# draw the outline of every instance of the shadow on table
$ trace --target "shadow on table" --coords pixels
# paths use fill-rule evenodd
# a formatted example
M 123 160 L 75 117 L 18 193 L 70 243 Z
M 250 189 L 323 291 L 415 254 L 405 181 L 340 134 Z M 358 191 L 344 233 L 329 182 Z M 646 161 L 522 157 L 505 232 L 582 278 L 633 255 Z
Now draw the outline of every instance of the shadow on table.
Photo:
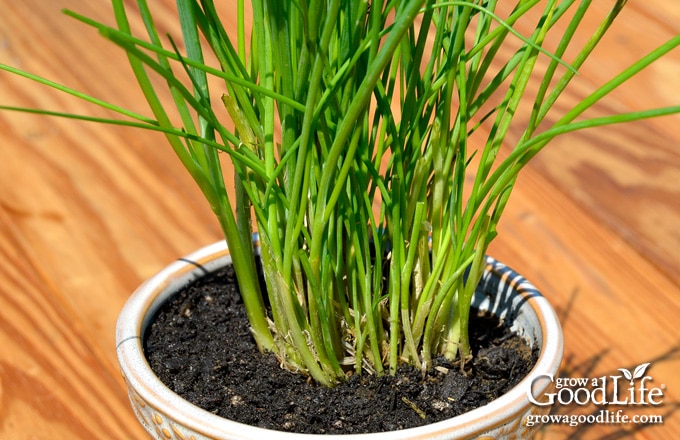
M 567 423 L 561 422 L 557 424 L 546 424 L 536 439 L 552 440 L 556 438 L 562 438 L 568 440 L 583 440 L 588 439 L 611 440 L 628 438 L 639 432 L 661 425 L 650 423 L 633 423 L 621 424 L 611 423 L 607 424 L 607 432 L 603 434 L 601 428 L 595 434 L 592 429 L 599 426 L 595 424 L 580 423 L 576 426 L 571 426 Z M 618 370 L 601 372 L 597 369 L 601 362 L 608 354 L 610 350 L 604 350 L 596 355 L 583 361 L 577 361 L 572 353 L 567 355 L 563 361 L 560 373 L 560 378 L 599 378 L 603 376 L 622 376 L 622 372 Z M 602 410 L 606 410 L 615 412 L 626 407 L 621 405 L 605 405 L 597 406 L 593 404 L 583 405 L 561 405 L 557 404 L 552 407 L 550 414 L 557 416 L 562 420 L 573 417 L 588 416 L 596 417 Z M 644 364 L 657 365 L 661 363 L 680 360 L 680 342 L 665 352 L 653 358 L 645 360 L 637 365 L 633 365 L 622 367 L 633 373 L 637 367 Z M 628 407 L 637 409 L 644 408 L 657 410 L 653 413 L 662 417 L 663 422 L 676 415 L 680 408 L 680 401 L 665 401 L 657 406 L 632 406 Z M 578 297 L 578 292 L 574 291 L 565 307 L 555 308 L 564 328 L 568 323 L 570 313 Z M 607 388 L 606 395 L 611 396 L 613 385 L 610 379 Z

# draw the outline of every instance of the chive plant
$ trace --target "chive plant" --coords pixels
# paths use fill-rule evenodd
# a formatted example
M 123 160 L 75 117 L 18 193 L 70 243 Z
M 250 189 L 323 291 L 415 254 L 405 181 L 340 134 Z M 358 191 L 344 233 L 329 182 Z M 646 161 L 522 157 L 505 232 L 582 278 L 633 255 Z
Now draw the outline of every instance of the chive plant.
M 134 11 L 122 0 L 113 0 L 116 26 L 108 26 L 66 10 L 69 15 L 94 28 L 128 54 L 131 67 L 154 116 L 142 116 L 7 65 L 1 68 L 112 110 L 125 118 L 102 119 L 42 110 L 3 108 L 132 126 L 162 132 L 207 199 L 225 233 L 254 337 L 262 351 L 274 352 L 286 367 L 306 373 L 321 384 L 334 385 L 351 372 L 393 373 L 402 362 L 427 370 L 436 355 L 463 362 L 470 358 L 468 326 L 472 296 L 485 268 L 485 254 L 522 167 L 555 137 L 576 130 L 680 112 L 680 106 L 585 119 L 583 113 L 639 71 L 680 44 L 680 37 L 673 38 L 561 114 L 554 105 L 625 5 L 617 0 L 585 45 L 575 47 L 574 38 L 591 6 L 591 0 L 518 0 L 513 10 L 501 17 L 496 11 L 497 0 L 453 1 L 429 0 L 252 0 L 252 33 L 246 33 L 244 0 L 232 1 L 239 27 L 227 31 L 213 0 L 176 0 L 182 44 L 158 34 L 150 4 L 139 0 Z M 259 235 L 266 288 L 259 285 L 252 239 L 253 222 Z M 133 36 L 127 19 L 130 13 L 139 14 L 146 27 L 145 36 Z M 522 133 L 509 154 L 498 155 L 509 132 Z M 527 36 L 515 30 L 516 22 L 534 17 L 535 27 Z M 224 182 L 223 155 L 233 167 L 234 182 Z M 550 36 L 556 42 L 550 50 L 543 48 Z M 155 75 L 167 89 L 161 93 Z M 225 108 L 229 121 L 220 119 Z M 566 62 L 565 53 L 576 54 Z

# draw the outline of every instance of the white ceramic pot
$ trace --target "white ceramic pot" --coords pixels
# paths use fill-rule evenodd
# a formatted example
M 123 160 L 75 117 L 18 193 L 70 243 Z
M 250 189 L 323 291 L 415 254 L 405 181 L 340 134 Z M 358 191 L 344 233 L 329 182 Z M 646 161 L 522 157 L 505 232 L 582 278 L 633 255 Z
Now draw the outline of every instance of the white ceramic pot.
M 512 328 L 530 342 L 540 347 L 539 360 L 529 375 L 503 396 L 484 406 L 452 419 L 419 427 L 397 431 L 357 435 L 308 435 L 278 432 L 250 426 L 219 417 L 191 404 L 166 387 L 151 370 L 143 354 L 142 337 L 157 309 L 183 286 L 201 276 L 231 263 L 231 258 L 224 242 L 218 242 L 172 263 L 137 289 L 123 308 L 118 320 L 116 332 L 117 354 L 133 407 L 138 418 L 153 438 L 161 440 L 252 439 L 322 439 L 344 438 L 357 440 L 418 439 L 531 439 L 540 425 L 526 426 L 527 416 L 545 414 L 550 407 L 533 405 L 528 398 L 528 390 L 537 398 L 551 391 L 552 383 L 546 380 L 533 380 L 542 375 L 556 375 L 562 358 L 563 340 L 561 328 L 555 312 L 544 297 L 526 280 L 499 262 L 489 258 L 488 265 L 475 297 L 474 304 L 479 308 L 491 310 L 512 324 Z

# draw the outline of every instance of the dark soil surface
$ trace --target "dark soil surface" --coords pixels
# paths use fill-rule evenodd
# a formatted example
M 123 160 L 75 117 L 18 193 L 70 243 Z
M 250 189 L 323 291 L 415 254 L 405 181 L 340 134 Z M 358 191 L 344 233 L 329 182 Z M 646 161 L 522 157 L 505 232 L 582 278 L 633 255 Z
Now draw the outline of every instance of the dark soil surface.
M 438 368 L 425 375 L 413 368 L 402 367 L 396 376 L 351 375 L 347 381 L 331 389 L 313 384 L 304 376 L 281 369 L 275 356 L 260 354 L 249 332 L 248 323 L 230 267 L 216 275 L 204 278 L 178 295 L 161 310 L 146 335 L 145 348 L 151 367 L 167 386 L 192 403 L 218 415 L 247 424 L 283 431 L 337 434 L 376 432 L 404 429 L 447 419 L 483 405 L 509 390 L 527 374 L 535 363 L 537 355 L 519 338 L 512 334 L 493 317 L 476 316 L 471 321 L 471 336 L 475 359 L 467 365 L 463 375 L 459 366 L 439 360 Z

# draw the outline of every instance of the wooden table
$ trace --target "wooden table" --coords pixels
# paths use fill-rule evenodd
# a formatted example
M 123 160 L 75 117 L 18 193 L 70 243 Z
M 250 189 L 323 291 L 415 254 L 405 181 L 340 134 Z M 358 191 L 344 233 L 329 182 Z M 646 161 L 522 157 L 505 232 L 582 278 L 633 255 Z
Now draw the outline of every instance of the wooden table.
M 121 128 L 0 112 L 0 302 L 0 438 L 9 440 L 48 439 L 145 439 L 129 407 L 115 358 L 114 327 L 119 309 L 135 286 L 173 259 L 220 238 L 220 230 L 195 187 L 158 135 Z M 519 182 L 491 252 L 538 285 L 562 315 L 566 346 L 564 373 L 572 377 L 601 377 L 648 362 L 652 386 L 664 386 L 664 405 L 650 409 L 622 407 L 630 415 L 649 413 L 664 415 L 663 424 L 654 426 L 616 425 L 547 426 L 545 438 L 620 438 L 679 439 L 680 359 L 680 116 L 574 134 L 558 140 L 529 167 Z M 104 1 L 50 0 L 0 1 L 0 60 L 148 114 L 123 56 L 91 30 L 58 13 L 65 7 L 111 23 L 110 5 Z M 663 0 L 632 1 L 596 54 L 598 60 L 585 66 L 569 97 L 581 96 L 680 30 L 680 2 Z M 594 110 L 604 114 L 680 103 L 680 50 L 648 69 Z M 0 103 L 31 106 L 106 116 L 105 112 L 5 73 L 0 74 Z M 587 414 L 595 408 L 571 405 L 554 407 L 557 414 Z M 171 15 L 161 15 L 162 32 L 177 32 Z M 172 0 L 151 1 L 171 13 Z

